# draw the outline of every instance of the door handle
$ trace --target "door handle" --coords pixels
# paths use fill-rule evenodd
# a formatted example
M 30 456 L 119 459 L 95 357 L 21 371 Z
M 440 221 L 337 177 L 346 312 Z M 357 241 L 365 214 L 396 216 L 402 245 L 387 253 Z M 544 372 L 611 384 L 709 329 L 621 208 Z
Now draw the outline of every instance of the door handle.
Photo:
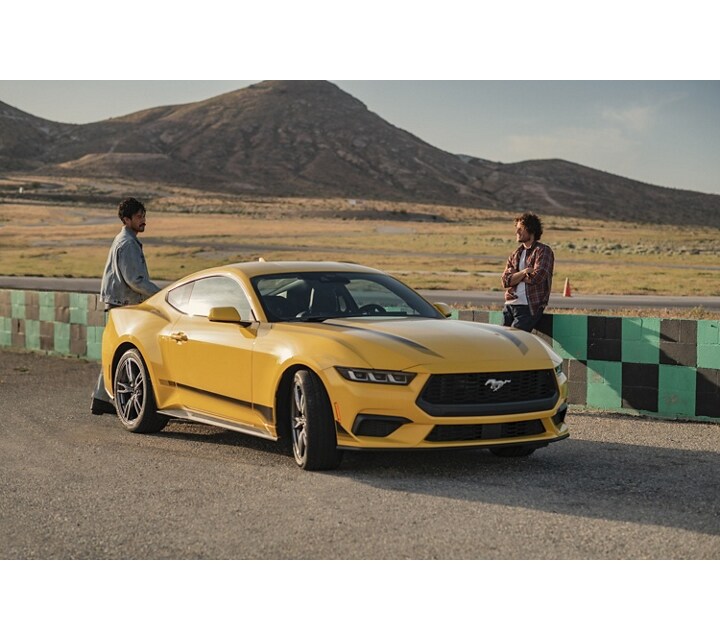
M 178 342 L 185 342 L 189 341 L 187 335 L 183 332 L 178 332 L 174 333 L 172 333 L 169 337 L 174 340 Z

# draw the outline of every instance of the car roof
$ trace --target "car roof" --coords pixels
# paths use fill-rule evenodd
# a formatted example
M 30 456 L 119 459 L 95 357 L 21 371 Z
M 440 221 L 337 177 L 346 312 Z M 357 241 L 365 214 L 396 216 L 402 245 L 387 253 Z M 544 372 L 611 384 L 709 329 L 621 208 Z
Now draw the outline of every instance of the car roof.
M 186 281 L 215 274 L 221 274 L 231 272 L 250 278 L 260 275 L 268 275 L 288 273 L 334 271 L 360 273 L 384 273 L 380 270 L 353 263 L 345 262 L 299 261 L 282 261 L 272 262 L 259 260 L 251 262 L 234 263 L 210 268 L 185 276 L 181 281 Z

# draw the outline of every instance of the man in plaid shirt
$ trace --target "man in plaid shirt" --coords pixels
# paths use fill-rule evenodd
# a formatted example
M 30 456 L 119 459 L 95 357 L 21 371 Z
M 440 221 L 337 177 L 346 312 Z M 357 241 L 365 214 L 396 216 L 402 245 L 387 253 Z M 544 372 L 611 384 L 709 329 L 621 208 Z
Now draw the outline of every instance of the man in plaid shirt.
M 532 213 L 525 213 L 515 219 L 516 231 L 516 238 L 520 245 L 510 256 L 502 276 L 502 284 L 505 289 L 504 326 L 510 326 L 531 332 L 541 319 L 543 312 L 549 301 L 554 265 L 554 254 L 549 246 L 539 242 L 543 231 L 542 223 L 539 217 Z

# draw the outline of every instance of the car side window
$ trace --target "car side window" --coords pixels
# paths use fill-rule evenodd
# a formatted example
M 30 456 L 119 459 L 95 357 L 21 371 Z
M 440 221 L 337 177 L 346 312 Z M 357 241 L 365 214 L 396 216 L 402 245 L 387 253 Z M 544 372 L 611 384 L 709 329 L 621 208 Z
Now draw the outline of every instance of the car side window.
M 167 302 L 176 309 L 184 313 L 189 313 L 189 304 L 190 296 L 195 282 L 191 282 L 180 286 L 170 291 L 167 296 Z
M 193 282 L 188 302 L 182 311 L 191 315 L 203 316 L 207 317 L 211 308 L 216 307 L 234 307 L 238 312 L 243 320 L 250 319 L 250 304 L 240 285 L 233 279 L 222 276 L 214 276 L 197 280 Z

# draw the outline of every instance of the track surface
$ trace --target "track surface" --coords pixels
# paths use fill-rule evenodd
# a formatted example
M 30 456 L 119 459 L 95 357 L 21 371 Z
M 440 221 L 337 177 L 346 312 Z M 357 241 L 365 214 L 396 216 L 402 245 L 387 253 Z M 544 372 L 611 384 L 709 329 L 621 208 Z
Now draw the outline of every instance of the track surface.
M 720 310 L 720 296 L 709 296 L 705 297 L 691 296 L 619 295 L 572 295 L 568 297 L 552 294 L 548 310 L 557 309 L 590 309 L 605 310 L 610 309 L 649 308 L 658 309 L 703 308 L 707 310 Z M 46 291 L 69 291 L 95 293 L 100 291 L 101 280 L 90 278 L 54 278 L 32 277 L 0 276 L 0 288 L 20 289 Z M 484 307 L 490 306 L 500 310 L 504 304 L 502 292 L 467 291 L 453 290 L 419 290 L 420 293 L 432 302 L 445 302 L 449 304 Z M 164 286 L 172 283 L 165 281 L 157 281 L 159 285 Z
M 720 555 L 720 424 L 647 420 L 589 413 L 571 414 L 572 438 L 539 451 L 527 460 L 501 460 L 484 451 L 389 454 L 347 453 L 340 469 L 331 473 L 303 473 L 275 444 L 214 428 L 173 421 L 158 436 L 128 434 L 114 416 L 93 417 L 87 408 L 99 365 L 78 360 L 0 350 L 0 559 L 166 559 L 395 559 L 672 558 L 717 559 Z

